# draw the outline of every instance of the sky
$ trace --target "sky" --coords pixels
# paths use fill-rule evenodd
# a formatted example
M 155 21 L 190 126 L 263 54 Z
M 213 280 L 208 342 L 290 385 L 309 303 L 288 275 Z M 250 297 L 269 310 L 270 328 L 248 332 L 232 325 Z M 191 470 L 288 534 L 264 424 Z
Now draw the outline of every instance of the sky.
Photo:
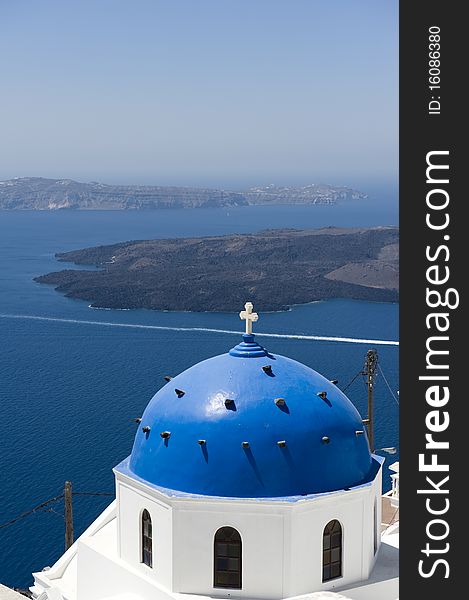
M 397 183 L 398 165 L 398 0 L 40 0 L 0 0 L 0 179 L 34 176 L 130 184 L 214 186 L 240 190 L 255 184 L 300 185 L 323 182 L 340 185 L 377 186 Z

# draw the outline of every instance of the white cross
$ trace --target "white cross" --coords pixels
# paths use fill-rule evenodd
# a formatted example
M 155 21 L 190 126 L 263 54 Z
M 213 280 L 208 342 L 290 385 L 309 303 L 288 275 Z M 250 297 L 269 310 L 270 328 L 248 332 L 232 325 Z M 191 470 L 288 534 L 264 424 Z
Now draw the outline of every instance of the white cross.
M 245 320 L 246 322 L 246 334 L 252 334 L 252 323 L 257 321 L 259 317 L 257 313 L 253 312 L 253 305 L 250 301 L 245 304 L 245 310 L 239 313 L 240 319 Z

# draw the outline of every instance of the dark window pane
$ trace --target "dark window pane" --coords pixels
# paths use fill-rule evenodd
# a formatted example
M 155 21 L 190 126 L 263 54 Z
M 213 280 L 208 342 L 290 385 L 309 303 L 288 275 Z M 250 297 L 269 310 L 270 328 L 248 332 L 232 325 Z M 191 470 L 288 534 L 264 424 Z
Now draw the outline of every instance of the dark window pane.
M 341 574 L 341 568 L 340 563 L 333 563 L 331 566 L 331 578 L 335 578 L 340 576 Z
M 217 558 L 216 563 L 216 569 L 219 571 L 226 571 L 228 568 L 228 559 L 226 558 Z
M 323 538 L 323 549 L 325 550 L 330 548 L 330 542 L 331 540 L 330 535 L 325 534 Z
M 339 533 L 335 533 L 332 535 L 331 542 L 332 547 L 337 547 L 341 545 L 341 534 Z
M 331 552 L 331 561 L 334 562 L 339 562 L 341 558 L 341 548 L 333 548 Z
M 330 567 L 329 565 L 325 565 L 323 568 L 323 581 L 330 579 Z
M 228 554 L 228 545 L 225 543 L 217 543 L 217 554 L 220 556 L 227 556 Z
M 325 565 L 330 563 L 331 561 L 331 551 L 329 550 L 325 550 L 323 553 L 323 564 Z
M 143 561 L 146 565 L 151 567 L 152 565 L 152 557 L 151 552 L 149 552 L 145 550 L 143 554 Z
M 237 572 L 228 572 L 227 575 L 227 580 L 229 584 L 235 587 L 238 585 L 239 585 L 239 576 Z
M 228 573 L 226 572 L 218 572 L 217 575 L 217 583 L 222 585 L 225 584 L 225 586 L 228 582 Z

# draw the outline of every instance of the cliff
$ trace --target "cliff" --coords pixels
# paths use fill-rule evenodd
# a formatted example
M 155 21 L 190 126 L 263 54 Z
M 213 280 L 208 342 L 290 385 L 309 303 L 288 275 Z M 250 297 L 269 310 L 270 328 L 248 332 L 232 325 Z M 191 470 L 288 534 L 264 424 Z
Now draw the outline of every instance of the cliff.
M 161 310 L 218 311 L 236 311 L 248 299 L 265 310 L 284 310 L 292 305 L 331 298 L 352 298 L 379 301 L 398 301 L 398 228 L 385 227 L 369 229 L 271 230 L 253 234 L 192 238 L 133 241 L 57 254 L 60 261 L 101 267 L 99 271 L 68 269 L 38 277 L 35 281 L 54 285 L 58 291 L 69 297 L 87 300 L 95 307 L 124 308 L 144 308 Z
M 0 182 L 0 210 L 57 210 L 61 209 L 78 210 L 130 210 L 184 208 L 225 207 L 243 206 L 253 204 L 335 204 L 343 201 L 363 199 L 367 196 L 349 188 L 324 185 L 311 185 L 300 187 L 285 187 L 269 186 L 252 188 L 243 192 L 238 192 L 214 189 L 160 186 L 133 186 L 111 185 L 99 183 L 82 183 L 67 179 L 58 180 L 42 178 L 20 178 Z

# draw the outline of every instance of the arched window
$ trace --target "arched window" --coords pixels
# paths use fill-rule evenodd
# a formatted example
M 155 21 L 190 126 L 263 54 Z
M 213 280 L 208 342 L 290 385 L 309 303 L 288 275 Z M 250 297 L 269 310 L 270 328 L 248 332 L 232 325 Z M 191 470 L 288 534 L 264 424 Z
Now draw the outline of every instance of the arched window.
M 231 527 L 222 527 L 216 533 L 214 539 L 214 587 L 221 588 L 241 589 L 242 585 L 241 571 L 242 549 L 241 537 L 238 531 Z
M 145 564 L 150 567 L 153 567 L 152 553 L 153 555 L 152 536 L 152 524 L 151 517 L 148 511 L 145 508 L 142 513 L 141 520 L 141 562 Z
M 342 528 L 338 520 L 331 520 L 326 526 L 323 533 L 323 582 L 340 577 L 342 574 Z

